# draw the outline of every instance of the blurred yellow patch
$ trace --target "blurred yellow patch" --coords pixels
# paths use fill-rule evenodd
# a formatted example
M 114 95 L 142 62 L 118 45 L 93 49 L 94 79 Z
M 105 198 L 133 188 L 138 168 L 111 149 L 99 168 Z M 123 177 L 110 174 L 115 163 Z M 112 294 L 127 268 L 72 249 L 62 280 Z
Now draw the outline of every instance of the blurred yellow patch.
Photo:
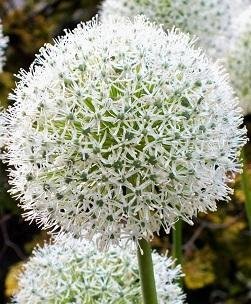
M 221 212 L 210 212 L 212 213 L 204 214 L 200 215 L 200 218 L 210 222 L 210 223 L 217 224 L 221 224 L 223 221 L 222 216 L 223 215 L 219 213 Z
M 247 223 L 242 220 L 240 220 L 235 222 L 230 225 L 229 226 L 227 229 L 228 232 L 234 235 L 235 233 L 235 236 L 241 234 L 239 233 L 247 227 Z
M 49 241 L 49 235 L 45 232 L 47 231 L 42 231 L 38 234 L 34 235 L 33 239 L 29 242 L 24 245 L 25 252 L 29 254 L 31 254 L 31 253 L 35 246 L 39 245 L 41 248 L 45 242 L 45 241 Z
M 234 196 L 236 200 L 240 203 L 245 203 L 246 198 L 243 190 L 241 184 L 241 177 L 239 174 L 236 179 L 235 188 Z M 247 174 L 249 178 L 249 182 L 250 188 L 251 190 L 251 168 L 250 163 L 245 169 Z
M 21 272 L 22 268 L 22 267 L 25 262 L 22 261 L 15 264 L 11 267 L 10 268 L 5 280 L 5 293 L 6 297 L 12 297 L 18 290 L 18 277 Z M 37 244 L 41 246 L 45 243 L 44 242 L 49 240 L 49 237 L 46 231 L 42 231 L 42 232 L 34 236 L 32 240 L 29 242 L 25 244 L 24 248 L 26 252 L 26 253 L 31 254 L 32 251 Z
M 194 251 L 193 255 L 185 260 L 183 266 L 183 270 L 185 274 L 185 278 L 184 278 L 187 288 L 192 289 L 198 289 L 210 284 L 214 283 L 216 277 L 214 272 L 214 268 L 213 264 L 216 258 L 216 257 L 212 250 L 208 247 L 204 247 L 204 248 L 200 250 Z
M 247 228 L 247 222 L 243 219 L 241 218 L 237 220 L 236 217 L 232 216 L 227 216 L 224 222 L 224 223 L 226 226 L 225 228 L 221 229 L 221 232 L 222 233 L 218 234 L 217 239 L 224 244 L 228 243 L 232 243 L 238 238 L 240 238 L 240 234 L 243 230 Z
M 231 299 L 229 300 L 228 301 L 227 299 L 226 304 L 236 304 L 236 300 L 232 299 L 234 300 Z
M 7 34 L 15 38 L 15 42 L 22 51 L 28 54 L 35 52 L 45 43 L 49 41 L 54 30 L 57 25 L 49 18 L 47 18 L 41 14 L 37 15 L 37 14 L 30 15 L 28 11 L 24 10 L 17 10 L 19 9 L 10 11 L 8 15 L 5 16 L 4 23 Z
M 15 295 L 15 294 L 18 290 L 18 277 L 21 272 L 23 264 L 23 262 L 19 262 L 10 267 L 10 268 L 5 280 L 5 293 L 6 297 L 11 297 Z
M 7 99 L 8 95 L 11 91 L 14 86 L 13 74 L 6 72 L 2 72 L 4 73 L 0 73 L 0 107 L 7 107 L 8 105 L 8 101 Z

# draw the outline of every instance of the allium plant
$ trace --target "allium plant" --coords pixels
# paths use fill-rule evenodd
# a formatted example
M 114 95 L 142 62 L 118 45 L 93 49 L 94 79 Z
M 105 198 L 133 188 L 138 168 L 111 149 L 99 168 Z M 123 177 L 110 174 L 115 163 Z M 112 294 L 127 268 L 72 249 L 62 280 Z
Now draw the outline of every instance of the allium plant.
M 165 28 L 171 28 L 174 26 L 178 27 L 185 32 L 198 36 L 200 39 L 199 44 L 207 50 L 211 56 L 218 58 L 224 55 L 228 44 L 227 40 L 232 24 L 232 20 L 241 6 L 244 7 L 244 0 L 171 0 L 103 0 L 100 11 L 102 18 L 105 19 L 111 15 L 120 17 L 121 16 L 125 16 L 132 17 L 138 14 L 143 14 L 152 20 L 164 25 Z
M 8 38 L 7 37 L 3 35 L 3 30 L 1 20 L 0 18 L 0 72 L 2 71 L 4 63 L 5 63 L 5 50 L 7 46 L 8 40 Z
M 227 184 L 233 180 L 235 173 L 239 172 L 241 167 L 238 161 L 239 151 L 245 142 L 245 129 L 241 129 L 242 118 L 235 98 L 222 69 L 205 57 L 203 53 L 193 47 L 194 41 L 187 35 L 175 30 L 165 32 L 161 27 L 149 22 L 142 17 L 138 17 L 134 20 L 109 18 L 103 23 L 95 19 L 87 24 L 81 24 L 74 30 L 55 40 L 53 45 L 48 44 L 42 49 L 28 72 L 21 71 L 19 75 L 20 80 L 11 99 L 16 102 L 7 115 L 7 153 L 5 157 L 10 166 L 11 193 L 19 199 L 27 220 L 35 220 L 45 228 L 62 228 L 77 235 L 84 234 L 90 238 L 99 233 L 100 246 L 108 246 L 112 242 L 118 242 L 119 238 L 148 240 L 163 227 L 167 233 L 177 219 L 181 218 L 189 223 L 198 211 L 216 210 L 216 201 L 228 199 L 232 191 Z
M 233 32 L 232 43 L 231 47 L 226 60 L 227 67 L 234 87 L 240 100 L 241 105 L 246 115 L 251 113 L 251 5 L 235 20 L 235 27 Z
M 12 302 L 17 304 L 68 303 L 82 303 L 89 304 L 93 303 L 106 304 L 110 304 L 114 303 L 119 304 L 142 304 L 142 299 L 139 278 L 139 274 L 136 255 L 129 250 L 122 250 L 120 247 L 110 248 L 108 252 L 99 252 L 93 243 L 66 235 L 62 238 L 57 240 L 55 244 L 48 244 L 41 248 L 35 249 L 33 255 L 25 265 L 19 280 L 19 290 Z M 159 304 L 181 304 L 185 302 L 185 297 L 178 283 L 181 276 L 181 271 L 180 266 L 174 266 L 174 261 L 170 258 L 153 253 L 153 257 L 156 279 L 157 290 L 159 297 Z

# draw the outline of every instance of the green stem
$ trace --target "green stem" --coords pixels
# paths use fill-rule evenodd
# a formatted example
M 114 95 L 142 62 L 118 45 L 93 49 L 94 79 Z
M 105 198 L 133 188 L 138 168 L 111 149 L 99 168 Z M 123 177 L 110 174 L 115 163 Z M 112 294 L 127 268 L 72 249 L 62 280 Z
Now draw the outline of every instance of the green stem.
M 173 237 L 172 238 L 172 244 L 173 242 L 172 251 L 172 257 L 176 259 L 176 263 L 178 264 L 182 264 L 182 220 L 178 220 L 175 224 L 175 226 L 172 232 Z
M 244 193 L 245 197 L 245 202 L 246 214 L 248 219 L 250 230 L 251 228 L 251 195 L 250 184 L 247 167 L 247 162 L 245 154 L 245 150 L 243 149 L 242 153 L 243 165 L 243 172 L 241 176 L 241 181 L 242 189 Z
M 143 303 L 146 304 L 158 304 L 156 288 L 155 283 L 153 266 L 151 252 L 151 248 L 149 244 L 146 240 L 142 239 L 140 240 L 139 241 L 139 245 L 137 251 L 138 260 L 140 276 L 142 292 L 143 296 Z

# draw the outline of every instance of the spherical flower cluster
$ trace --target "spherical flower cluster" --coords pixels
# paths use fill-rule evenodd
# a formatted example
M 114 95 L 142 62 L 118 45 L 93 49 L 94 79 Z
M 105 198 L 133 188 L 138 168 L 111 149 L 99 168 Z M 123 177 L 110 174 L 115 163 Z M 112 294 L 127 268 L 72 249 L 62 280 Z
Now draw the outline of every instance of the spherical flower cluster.
M 19 290 L 12 302 L 17 304 L 68 303 L 84 303 L 89 304 L 101 303 L 106 304 L 110 303 L 123 304 L 138 304 L 142 303 L 140 282 L 136 256 L 132 251 L 123 250 L 118 247 L 110 248 L 108 252 L 99 252 L 92 243 L 83 240 L 75 239 L 67 235 L 55 243 L 35 250 L 33 255 L 28 262 L 24 265 L 24 269 L 19 279 Z M 184 303 L 185 297 L 178 283 L 181 276 L 180 266 L 174 266 L 174 261 L 170 258 L 153 253 L 153 258 L 156 281 L 156 287 L 160 304 L 180 304 Z
M 242 13 L 236 20 L 235 25 L 235 29 L 233 35 L 232 44 L 226 60 L 227 67 L 232 81 L 233 86 L 236 91 L 241 103 L 242 108 L 246 114 L 251 113 L 251 5 L 247 10 Z
M 3 35 L 3 32 L 1 20 L 0 18 L 0 73 L 2 70 L 3 66 L 5 62 L 5 55 L 4 55 L 6 47 L 7 47 L 8 39 L 7 37 Z
M 103 19 L 106 19 L 109 15 L 118 16 L 126 16 L 131 17 L 142 13 L 152 20 L 164 25 L 165 28 L 171 28 L 175 26 L 186 32 L 199 37 L 199 44 L 205 48 L 211 56 L 218 58 L 223 56 L 226 50 L 228 44 L 227 41 L 232 24 L 232 19 L 241 6 L 244 7 L 243 0 L 194 0 L 190 1 L 186 0 L 106 0 L 102 2 L 100 13 Z
M 75 30 L 56 40 L 55 45 L 45 45 L 28 72 L 20 71 L 20 80 L 12 97 L 16 102 L 7 115 L 8 152 L 5 156 L 10 166 L 11 193 L 19 198 L 27 220 L 35 220 L 45 228 L 60 227 L 77 235 L 86 234 L 90 239 L 96 234 L 100 234 L 100 247 L 105 246 L 122 238 L 133 239 L 150 238 L 163 227 L 167 232 L 179 217 L 190 223 L 198 211 L 216 210 L 216 201 L 228 199 L 231 189 L 226 185 L 240 169 L 238 159 L 239 151 L 245 142 L 245 129 L 241 129 L 242 117 L 231 89 L 220 67 L 209 60 L 200 51 L 194 48 L 189 36 L 174 30 L 168 32 L 139 16 L 135 20 L 111 18 L 101 24 L 96 19 L 91 23 L 79 25 Z
M 248 6 L 251 5 L 251 0 L 243 0 L 244 5 Z

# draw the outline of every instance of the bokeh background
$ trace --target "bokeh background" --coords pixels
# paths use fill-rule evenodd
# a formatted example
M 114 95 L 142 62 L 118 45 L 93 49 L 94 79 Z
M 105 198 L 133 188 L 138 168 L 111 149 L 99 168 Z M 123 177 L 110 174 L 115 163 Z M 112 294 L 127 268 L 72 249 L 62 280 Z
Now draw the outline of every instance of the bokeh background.
M 251 233 L 245 213 L 245 197 L 241 187 L 241 180 L 238 176 L 234 186 L 235 192 L 230 203 L 219 202 L 218 212 L 202 215 L 196 219 L 194 226 L 183 225 L 183 270 L 185 273 L 184 285 L 188 304 L 246 304 L 251 303 Z M 0 103 L 4 108 L 9 104 L 7 96 L 15 86 L 15 75 L 20 68 L 27 69 L 33 60 L 35 54 L 44 43 L 52 41 L 55 36 L 62 35 L 65 28 L 74 28 L 78 22 L 88 20 L 96 14 L 101 1 L 91 0 L 76 0 L 72 1 L 56 0 L 45 1 L 41 0 L 32 1 L 12 0 L 0 0 L 0 17 L 2 18 L 5 34 L 9 36 L 10 42 L 7 52 L 7 62 L 3 71 L 0 75 Z M 43 244 L 49 237 L 46 233 L 41 231 L 36 225 L 24 222 L 21 217 L 21 210 L 17 207 L 18 203 L 11 198 L 8 193 L 8 186 L 6 167 L 0 163 L 0 303 L 7 303 L 8 299 L 15 291 L 17 287 L 16 276 L 22 264 L 29 256 L 32 250 L 37 243 Z M 171 253 L 172 241 L 171 236 L 163 235 L 154 239 L 153 246 L 161 251 L 169 250 Z M 247 144 L 246 153 L 248 160 L 247 169 L 250 174 L 250 189 L 251 187 L 251 145 Z M 251 130 L 251 117 L 246 117 L 245 122 L 249 130 Z

